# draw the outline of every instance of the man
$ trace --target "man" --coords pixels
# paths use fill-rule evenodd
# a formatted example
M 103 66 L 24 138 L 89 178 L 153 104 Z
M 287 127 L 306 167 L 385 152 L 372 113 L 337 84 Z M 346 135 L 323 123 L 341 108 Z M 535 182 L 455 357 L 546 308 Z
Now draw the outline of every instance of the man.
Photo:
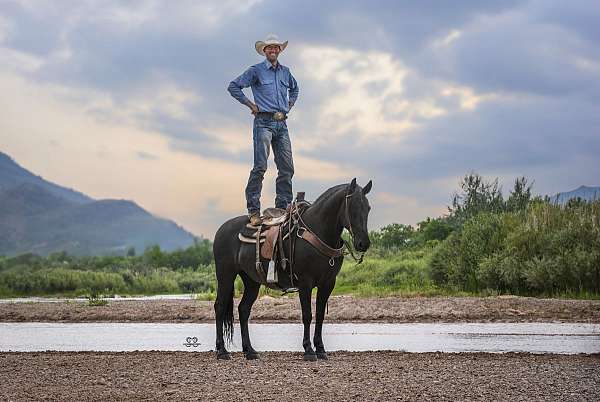
M 292 179 L 294 172 L 291 144 L 286 123 L 287 115 L 297 99 L 299 91 L 297 83 L 289 69 L 278 62 L 278 56 L 287 47 L 288 41 L 280 42 L 276 35 L 272 34 L 263 41 L 256 41 L 255 46 L 256 51 L 266 59 L 262 62 L 252 66 L 229 84 L 228 90 L 235 99 L 250 108 L 251 112 L 254 116 L 253 137 L 254 162 L 245 191 L 248 214 L 251 225 L 261 225 L 260 210 L 260 199 L 264 174 L 267 168 L 267 160 L 272 146 L 278 173 L 276 181 L 276 189 L 275 208 L 285 209 L 292 200 Z M 241 90 L 251 86 L 254 102 L 250 101 Z

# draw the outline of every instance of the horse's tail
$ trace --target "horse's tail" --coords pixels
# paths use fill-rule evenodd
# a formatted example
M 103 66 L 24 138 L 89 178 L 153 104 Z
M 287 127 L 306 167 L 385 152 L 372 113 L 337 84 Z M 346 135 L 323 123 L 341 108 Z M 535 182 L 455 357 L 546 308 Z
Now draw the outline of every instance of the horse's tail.
M 233 339 L 234 329 L 234 324 L 233 326 L 234 318 L 233 312 L 234 302 L 234 294 L 235 288 L 233 288 L 229 297 L 227 301 L 227 305 L 225 311 L 223 322 L 223 331 L 224 337 L 228 345 L 232 343 Z

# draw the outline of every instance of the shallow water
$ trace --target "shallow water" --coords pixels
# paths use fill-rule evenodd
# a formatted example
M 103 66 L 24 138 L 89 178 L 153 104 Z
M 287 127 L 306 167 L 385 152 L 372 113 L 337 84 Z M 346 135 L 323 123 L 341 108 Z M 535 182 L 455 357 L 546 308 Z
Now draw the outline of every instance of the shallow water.
M 113 297 L 102 297 L 100 298 L 109 301 L 136 301 L 159 300 L 188 300 L 197 298 L 195 294 L 171 294 L 167 295 L 137 296 L 122 296 L 116 295 Z M 76 298 L 46 297 L 37 297 L 33 296 L 31 297 L 10 298 L 0 299 L 0 304 L 9 303 L 25 303 L 68 302 L 88 302 L 87 298 L 80 297 Z
M 569 354 L 584 353 L 600 353 L 600 324 L 532 323 L 482 323 L 360 324 L 348 323 L 344 324 L 325 324 L 323 335 L 325 345 L 328 351 L 340 350 L 355 351 L 398 350 L 410 352 L 520 352 Z M 215 324 L 124 323 L 0 323 L 0 351 L 123 351 L 146 350 L 173 351 L 209 351 L 214 349 L 215 335 Z M 250 324 L 250 334 L 253 345 L 258 351 L 302 351 L 302 324 Z M 229 349 L 233 351 L 241 351 L 240 330 L 236 325 L 234 342 Z

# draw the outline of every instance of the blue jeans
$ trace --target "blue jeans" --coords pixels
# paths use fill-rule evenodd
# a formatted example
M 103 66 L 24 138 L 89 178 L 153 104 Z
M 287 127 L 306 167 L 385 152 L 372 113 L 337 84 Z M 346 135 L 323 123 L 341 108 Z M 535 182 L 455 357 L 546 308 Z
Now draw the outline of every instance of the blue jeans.
M 246 196 L 248 212 L 251 214 L 256 212 L 260 212 L 260 199 L 263 179 L 267 168 L 267 162 L 270 152 L 270 147 L 272 146 L 276 165 L 278 170 L 276 182 L 276 190 L 275 207 L 280 208 L 286 208 L 293 198 L 292 193 L 292 179 L 294 172 L 291 144 L 288 132 L 286 121 L 275 121 L 270 118 L 260 117 L 255 117 L 253 131 L 254 165 L 250 173 L 245 192 Z

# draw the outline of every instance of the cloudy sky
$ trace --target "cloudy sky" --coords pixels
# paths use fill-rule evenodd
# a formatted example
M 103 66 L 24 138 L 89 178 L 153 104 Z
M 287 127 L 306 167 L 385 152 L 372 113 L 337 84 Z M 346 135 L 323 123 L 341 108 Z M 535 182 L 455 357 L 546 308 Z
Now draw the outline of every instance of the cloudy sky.
M 499 177 L 507 193 L 514 178 L 523 175 L 535 180 L 535 192 L 547 194 L 570 190 L 582 184 L 600 186 L 600 2 L 596 1 L 371 1 L 302 1 L 80 1 L 0 1 L 0 148 L 24 167 L 49 180 L 81 191 L 93 197 L 132 199 L 152 213 L 175 220 L 193 233 L 211 238 L 222 221 L 245 212 L 244 188 L 251 165 L 252 115 L 226 92 L 228 83 L 250 65 L 260 62 L 253 43 L 273 32 L 290 42 L 280 59 L 297 78 L 301 94 L 288 122 L 295 158 L 294 191 L 305 191 L 311 201 L 329 187 L 357 177 L 360 185 L 372 179 L 370 229 L 394 222 L 414 224 L 428 216 L 443 215 L 461 176 L 473 170 L 489 178 Z M 263 207 L 273 205 L 275 169 L 272 160 L 263 191 Z

